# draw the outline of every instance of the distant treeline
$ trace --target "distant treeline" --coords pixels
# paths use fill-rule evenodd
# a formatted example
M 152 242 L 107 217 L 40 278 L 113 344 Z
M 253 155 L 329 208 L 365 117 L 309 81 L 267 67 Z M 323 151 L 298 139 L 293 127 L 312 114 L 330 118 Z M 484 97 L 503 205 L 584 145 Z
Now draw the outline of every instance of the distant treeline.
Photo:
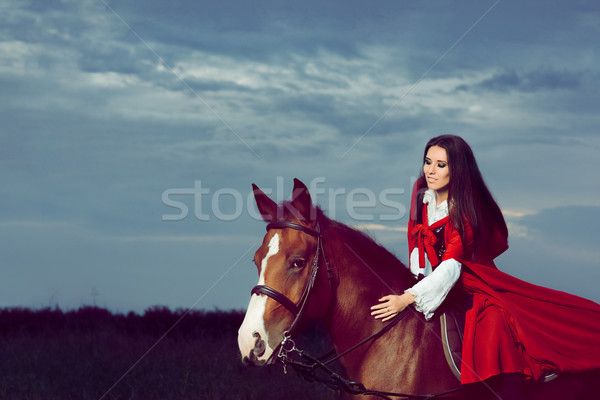
M 332 399 L 337 397 L 335 393 L 321 385 L 308 382 L 293 373 L 283 374 L 280 364 L 262 369 L 242 366 L 237 345 L 237 331 L 244 317 L 243 311 L 228 311 L 174 310 L 160 306 L 151 307 L 143 313 L 114 314 L 103 308 L 86 306 L 73 311 L 63 311 L 57 308 L 34 310 L 19 308 L 0 309 L 0 398 L 12 400 L 45 399 L 51 400 L 76 399 L 80 400 L 95 399 L 261 399 Z M 321 333 L 309 332 L 302 337 L 314 347 L 327 346 Z
M 105 309 L 91 306 L 85 306 L 76 310 L 64 311 L 58 308 L 47 308 L 36 310 L 24 308 L 12 308 L 0 309 L 0 336 L 6 337 L 17 334 L 37 335 L 61 331 L 85 333 L 108 331 L 114 331 L 122 335 L 138 336 L 143 335 L 155 336 L 164 334 L 169 330 L 168 335 L 172 337 L 191 339 L 212 335 L 220 335 L 237 331 L 244 317 L 244 311 L 225 311 L 179 310 L 171 311 L 168 307 L 160 306 L 149 307 L 142 315 L 132 312 L 125 314 L 114 314 Z

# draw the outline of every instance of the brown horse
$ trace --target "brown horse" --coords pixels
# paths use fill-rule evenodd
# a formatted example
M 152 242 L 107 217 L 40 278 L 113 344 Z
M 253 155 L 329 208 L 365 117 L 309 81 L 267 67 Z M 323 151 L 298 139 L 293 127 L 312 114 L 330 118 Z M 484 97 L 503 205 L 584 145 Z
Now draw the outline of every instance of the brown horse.
M 259 366 L 270 365 L 276 361 L 282 341 L 289 339 L 299 324 L 305 325 L 318 321 L 324 322 L 335 350 L 339 355 L 382 328 L 383 324 L 370 315 L 370 306 L 377 303 L 379 298 L 390 293 L 401 293 L 414 283 L 414 279 L 406 267 L 391 253 L 364 234 L 347 226 L 327 218 L 319 208 L 313 206 L 308 190 L 304 184 L 295 179 L 292 200 L 278 205 L 253 184 L 254 193 L 258 208 L 265 221 L 269 222 L 262 246 L 256 251 L 254 259 L 259 275 L 258 285 L 254 288 L 245 318 L 239 330 L 238 343 L 244 363 Z M 499 399 L 491 385 L 484 383 L 462 388 L 448 366 L 442 347 L 439 317 L 426 322 L 421 314 L 409 308 L 403 319 L 384 333 L 344 354 L 340 359 L 345 376 L 353 381 L 361 382 L 366 388 L 384 392 L 420 395 L 459 390 L 443 397 Z M 563 376 L 549 383 L 531 385 L 528 389 L 533 399 L 574 399 L 589 392 L 588 381 L 595 377 L 581 376 Z

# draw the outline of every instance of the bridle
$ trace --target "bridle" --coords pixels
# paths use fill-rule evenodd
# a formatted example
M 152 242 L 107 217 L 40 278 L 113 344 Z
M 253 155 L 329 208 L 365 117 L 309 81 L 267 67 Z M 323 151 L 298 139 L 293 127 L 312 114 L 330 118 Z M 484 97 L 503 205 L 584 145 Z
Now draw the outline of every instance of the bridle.
M 282 293 L 266 285 L 257 285 L 251 290 L 251 294 L 263 294 L 278 302 L 291 312 L 294 316 L 294 320 L 288 329 L 283 332 L 284 340 L 281 345 L 284 345 L 286 340 L 290 340 L 291 334 L 296 328 L 304 312 L 307 303 L 315 283 L 319 267 L 320 256 L 322 257 L 325 263 L 328 275 L 328 279 L 332 288 L 333 286 L 333 274 L 329 265 L 326 260 L 322 244 L 323 236 L 320 232 L 319 224 L 317 222 L 316 231 L 301 224 L 284 221 L 270 222 L 266 228 L 267 231 L 274 229 L 282 229 L 289 228 L 301 231 L 309 235 L 317 238 L 317 248 L 307 282 L 299 301 L 295 303 Z
M 265 230 L 278 229 L 295 229 L 317 238 L 317 247 L 307 282 L 299 301 L 295 303 L 282 293 L 266 285 L 255 285 L 251 291 L 251 295 L 266 295 L 279 303 L 291 312 L 294 316 L 294 320 L 288 329 L 283 332 L 283 339 L 279 346 L 279 350 L 277 354 L 277 360 L 283 364 L 284 373 L 287 373 L 287 365 L 291 365 L 300 374 L 310 381 L 318 381 L 325 384 L 333 389 L 342 390 L 355 395 L 359 394 L 376 396 L 385 399 L 391 400 L 391 397 L 403 397 L 407 399 L 432 399 L 453 393 L 462 388 L 422 395 L 385 392 L 367 389 L 362 383 L 346 379 L 326 366 L 371 340 L 378 338 L 389 330 L 407 315 L 410 309 L 407 307 L 379 330 L 343 352 L 330 357 L 332 352 L 318 358 L 313 357 L 305 351 L 298 349 L 291 337 L 292 332 L 296 329 L 303 314 L 317 277 L 320 257 L 324 259 L 331 291 L 333 294 L 333 273 L 326 259 L 322 242 L 324 238 L 317 221 L 316 231 L 301 224 L 285 221 L 276 221 L 268 224 Z M 316 369 L 321 369 L 328 375 L 326 379 L 317 376 Z M 308 361 L 299 361 L 289 355 L 293 355 Z

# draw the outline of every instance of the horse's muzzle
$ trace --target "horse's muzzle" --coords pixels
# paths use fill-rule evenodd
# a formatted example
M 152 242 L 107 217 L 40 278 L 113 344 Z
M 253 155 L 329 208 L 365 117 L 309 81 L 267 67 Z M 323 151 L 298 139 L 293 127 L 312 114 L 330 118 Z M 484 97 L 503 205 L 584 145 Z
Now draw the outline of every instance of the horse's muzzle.
M 252 336 L 256 338 L 254 348 L 250 352 L 248 356 L 244 356 L 242 360 L 243 364 L 245 365 L 260 366 L 264 366 L 268 364 L 272 364 L 275 358 L 271 357 L 268 359 L 260 359 L 260 357 L 264 355 L 266 348 L 265 341 L 261 337 L 260 333 L 255 331 Z

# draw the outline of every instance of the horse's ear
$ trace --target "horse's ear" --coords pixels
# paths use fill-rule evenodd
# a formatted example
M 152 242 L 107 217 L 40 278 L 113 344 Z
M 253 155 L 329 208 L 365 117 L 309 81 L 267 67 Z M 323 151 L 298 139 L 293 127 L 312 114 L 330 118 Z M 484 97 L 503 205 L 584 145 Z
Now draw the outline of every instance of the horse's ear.
M 295 178 L 294 181 L 294 185 L 291 202 L 297 217 L 302 220 L 311 221 L 316 219 L 316 208 L 313 206 L 310 194 L 308 188 L 299 180 Z
M 252 186 L 255 199 L 258 209 L 261 214 L 263 218 L 266 222 L 272 221 L 276 219 L 277 212 L 278 208 L 276 203 L 272 200 L 259 188 L 253 183 Z

